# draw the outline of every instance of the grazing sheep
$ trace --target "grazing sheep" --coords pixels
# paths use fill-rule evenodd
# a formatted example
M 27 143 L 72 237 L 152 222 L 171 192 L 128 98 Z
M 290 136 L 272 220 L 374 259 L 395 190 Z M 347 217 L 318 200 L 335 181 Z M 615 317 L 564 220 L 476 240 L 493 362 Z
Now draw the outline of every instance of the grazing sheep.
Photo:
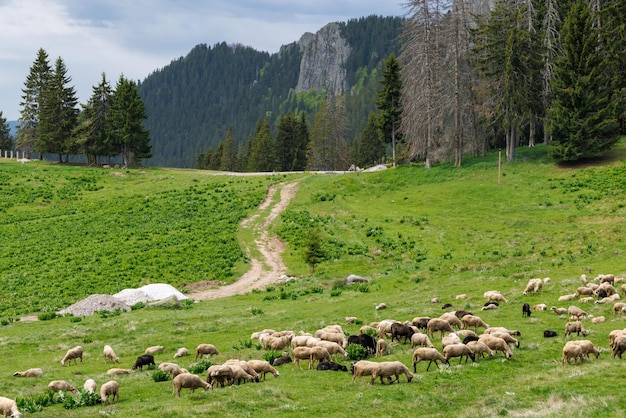
M 488 291 L 483 294 L 483 297 L 487 299 L 488 302 L 492 301 L 508 303 L 508 300 L 498 291 Z
M 467 345 L 470 342 L 474 341 L 478 341 L 479 339 L 479 337 L 474 335 L 475 336 L 469 335 L 471 336 L 464 337 L 462 343 Z
M 580 346 L 582 350 L 583 354 L 586 358 L 589 358 L 589 355 L 592 354 L 597 358 L 599 357 L 600 353 L 596 346 L 590 341 L 588 340 L 575 340 L 567 342 L 570 343 L 575 344 Z
M 255 332 L 251 334 L 251 339 L 258 339 L 260 340 L 262 336 L 274 334 L 276 331 L 272 329 L 263 329 L 265 330 Z
M 447 312 L 441 315 L 440 318 L 445 320 L 449 323 L 452 328 L 457 327 L 455 328 L 460 329 L 462 328 L 462 324 L 459 317 L 458 317 L 456 313 L 457 311 L 453 312 Z
M 0 411 L 3 417 L 7 417 L 20 418 L 21 414 L 19 411 L 16 401 L 12 399 L 4 397 L 0 397 Z
M 552 330 L 544 330 L 544 338 L 548 338 L 555 337 L 557 336 L 557 332 Z
M 309 360 L 310 364 L 311 348 L 309 347 L 297 347 L 292 350 L 293 359 L 292 366 L 292 370 L 295 365 L 297 365 L 302 371 L 302 367 L 300 365 L 300 360 Z
M 360 334 L 358 335 L 349 335 L 347 342 L 348 347 L 351 344 L 357 344 L 362 346 L 366 351 L 368 355 L 374 355 L 376 352 L 376 339 L 370 335 L 364 334 Z
M 610 297 L 604 297 L 600 299 L 596 301 L 595 300 L 595 304 L 609 304 L 615 301 Z
M 117 375 L 130 374 L 131 372 L 131 370 L 119 368 L 110 368 L 106 373 L 106 374 L 111 375 Z
M 616 337 L 614 341 L 611 342 L 612 353 L 612 357 L 617 357 L 622 358 L 622 354 L 626 351 L 626 337 L 625 335 L 621 335 Z
M 391 342 L 393 342 L 395 338 L 400 343 L 400 337 L 404 337 L 404 343 L 406 343 L 411 337 L 415 332 L 412 327 L 402 324 L 398 323 L 394 323 L 391 328 L 392 333 Z
M 340 344 L 331 341 L 322 340 L 315 342 L 314 346 L 317 346 L 326 348 L 331 356 L 335 355 L 335 360 L 337 355 L 342 355 L 340 356 L 346 357 L 348 356 L 346 352 Z
M 388 350 L 388 345 L 386 341 L 386 340 L 382 339 L 382 338 L 377 341 L 376 347 L 376 351 L 375 355 L 376 357 L 380 357 L 386 354 Z
M 274 377 L 278 377 L 280 375 L 278 371 L 267 361 L 263 360 L 257 360 L 253 359 L 247 361 L 248 365 L 260 375 L 261 373 L 264 381 L 268 372 L 274 375 Z
M 442 348 L 444 348 L 449 345 L 457 344 L 462 343 L 462 341 L 460 337 L 455 333 L 451 333 L 442 338 Z
M 186 348 L 182 347 L 176 351 L 176 352 L 173 357 L 176 358 L 177 358 L 190 355 L 189 354 L 189 352 Z
M 547 308 L 546 304 L 540 303 L 542 304 L 537 304 L 532 307 L 533 311 L 543 311 L 547 310 Z
M 76 389 L 72 386 L 66 381 L 62 380 L 52 380 L 48 385 L 48 389 L 54 392 L 65 391 L 67 392 L 76 393 Z
M 607 282 L 602 282 L 598 287 L 596 290 L 596 294 L 599 295 L 600 290 L 604 290 L 606 292 L 606 296 L 610 296 L 614 294 L 617 294 L 617 291 L 614 286 Z
M 366 376 L 371 376 L 378 367 L 380 363 L 363 360 L 359 360 L 351 364 L 351 369 L 353 377 L 351 382 L 354 383 L 356 378 Z
M 560 316 L 561 315 L 567 314 L 567 309 L 565 308 L 558 308 L 554 306 L 553 305 L 550 309 L 550 311 L 552 311 L 556 313 L 556 314 Z
M 101 387 L 100 392 L 101 398 L 101 402 L 104 404 L 108 403 L 109 399 L 112 402 L 119 399 L 119 382 L 111 380 L 105 383 Z
M 576 299 L 577 295 L 575 294 L 567 294 L 559 297 L 558 300 L 559 302 L 570 301 Z
M 454 315 L 460 320 L 464 316 L 470 314 L 468 315 L 473 315 L 473 313 L 469 311 L 463 310 L 458 310 L 454 312 Z M 490 302 L 487 304 L 493 304 L 498 305 L 498 303 L 496 302 Z M 459 325 L 457 322 L 456 324 L 460 329 L 462 325 L 463 324 Z M 454 326 L 455 325 L 451 323 L 451 325 L 452 325 Z
M 189 373 L 185 373 L 177 376 L 173 379 L 173 391 L 180 399 L 180 393 L 182 388 L 186 388 L 193 392 L 198 388 L 203 388 L 205 391 L 212 390 L 212 385 L 204 380 L 198 376 L 194 374 Z
M 260 380 L 258 374 L 247 362 L 247 361 L 235 359 L 229 359 L 223 364 L 230 366 L 233 371 L 233 378 L 239 385 L 241 381 L 242 382 L 259 382 Z
M 622 291 L 624 294 L 625 296 L 626 294 L 626 284 L 622 284 L 620 287 Z
M 80 359 L 80 360 L 82 364 L 83 351 L 83 347 L 81 346 L 76 346 L 76 347 L 69 349 L 61 361 L 61 365 L 65 367 L 65 363 L 69 361 L 70 365 L 73 359 L 76 365 L 76 359 Z
M 207 376 L 206 381 L 213 386 L 221 385 L 221 387 L 229 386 L 234 383 L 233 374 L 232 368 L 228 365 L 211 365 L 207 370 Z
M 95 393 L 96 391 L 97 385 L 94 379 L 87 379 L 84 384 L 83 387 L 84 390 L 91 393 Z
M 534 279 L 530 279 L 526 287 L 523 292 L 523 295 L 526 295 L 530 293 L 535 293 L 541 291 L 543 283 L 543 280 L 539 278 L 532 278 Z
M 164 347 L 162 346 L 151 346 L 153 347 L 148 347 L 144 352 L 144 354 L 152 355 L 156 354 L 156 353 L 164 350 Z
M 614 318 L 617 314 L 621 314 L 624 312 L 624 308 L 626 308 L 626 303 L 622 302 L 618 302 L 613 305 L 613 314 Z
M 318 371 L 330 370 L 333 371 L 348 371 L 347 367 L 343 365 L 333 362 L 322 361 L 318 363 L 317 368 Z
M 391 384 L 393 383 L 392 376 L 395 376 L 395 381 L 399 383 L 399 375 L 404 374 L 407 378 L 407 382 L 410 383 L 413 377 L 413 375 L 410 371 L 402 362 L 398 361 L 391 361 L 389 362 L 381 362 L 378 367 L 374 369 L 371 379 L 372 385 L 376 379 L 376 378 L 380 378 L 381 384 L 384 384 L 383 378 L 387 378 Z
M 518 330 L 510 330 L 505 327 L 490 327 L 484 330 L 484 334 L 502 333 L 506 333 L 511 335 L 514 336 L 521 336 L 521 332 Z
M 109 362 L 110 361 L 114 363 L 119 363 L 119 358 L 116 354 L 113 349 L 110 345 L 105 345 L 103 351 L 104 359 L 105 363 Z
M 411 321 L 412 325 L 417 327 L 417 328 L 421 330 L 425 330 L 427 329 L 427 325 L 431 318 L 429 317 L 416 317 Z
M 576 306 L 573 306 L 573 305 L 568 307 L 568 314 L 570 318 L 570 319 L 574 319 L 579 320 L 588 317 L 588 313 Z
M 463 325 L 463 329 L 466 329 L 470 327 L 474 327 L 475 331 L 478 327 L 481 327 L 485 329 L 489 328 L 489 325 L 484 322 L 480 317 L 472 315 L 465 315 L 461 320 L 461 321 Z
M 530 305 L 528 303 L 524 303 L 522 307 L 522 311 L 523 317 L 530 317 L 531 315 Z
M 316 361 L 332 361 L 330 354 L 326 348 L 319 346 L 315 346 L 310 349 L 310 360 L 309 369 L 313 369 Z
M 434 346 L 431 342 L 428 336 L 428 335 L 421 333 L 414 333 L 411 337 L 411 348 L 414 348 L 418 346 L 421 346 L 434 348 Z
M 467 294 L 458 294 L 460 295 L 456 295 L 455 298 L 457 300 L 464 300 L 468 298 Z
M 22 372 L 18 372 L 20 371 L 14 373 L 13 376 L 18 377 L 39 377 L 43 376 L 43 370 L 40 368 L 30 368 L 25 371 Z
M 579 336 L 582 334 L 584 337 L 587 333 L 584 327 L 580 321 L 573 321 L 575 322 L 570 322 L 566 323 L 565 328 L 565 334 L 564 334 L 566 337 L 571 334 L 575 333 Z
M 433 318 L 428 321 L 427 328 L 427 335 L 432 338 L 433 337 L 433 333 L 437 331 L 441 332 L 441 335 L 443 338 L 444 332 L 455 332 L 448 321 L 444 319 L 438 318 Z
M 276 358 L 272 361 L 272 365 L 275 367 L 281 366 L 281 365 L 290 363 L 292 362 L 292 358 L 287 354 L 283 355 L 283 356 Z
M 583 354 L 582 349 L 579 345 L 571 344 L 568 341 L 563 348 L 563 353 L 562 364 L 564 365 L 567 360 L 568 365 L 573 358 L 574 364 L 579 358 L 582 363 L 583 359 Z
M 490 357 L 494 356 L 494 351 L 489 348 L 485 343 L 479 340 L 474 341 L 470 341 L 465 344 L 470 348 L 477 358 L 482 358 L 486 353 Z
M 387 305 L 385 303 L 381 303 L 379 304 L 374 308 L 377 310 L 382 310 L 387 308 Z
M 287 349 L 289 346 L 294 335 L 283 335 L 281 336 L 272 336 L 263 341 L 263 345 L 269 349 L 275 351 L 279 351 Z
M 586 286 L 580 286 L 582 287 L 578 287 L 575 293 L 578 296 L 584 295 L 587 296 L 593 296 L 594 294 L 594 289 L 591 288 Z
M 174 363 L 164 362 L 163 362 L 158 365 L 158 369 L 164 372 L 167 372 L 171 374 L 172 378 L 184 373 L 183 369 L 178 365 Z
M 502 338 L 504 340 L 512 347 L 514 346 L 519 348 L 520 344 L 518 340 L 514 338 L 511 334 L 502 332 L 498 332 L 494 333 L 488 334 L 496 337 Z
M 464 357 L 466 358 L 466 364 L 469 358 L 475 363 L 475 355 L 469 346 L 462 343 L 458 343 L 456 344 L 448 345 L 443 348 L 443 354 L 445 358 L 449 361 L 452 357 L 460 357 L 459 365 Z
M 492 350 L 495 352 L 501 351 L 506 359 L 510 359 L 512 356 L 512 352 L 510 347 L 508 343 L 504 339 L 497 337 L 492 336 L 488 334 L 486 335 L 484 334 L 480 336 L 479 340 L 488 346 Z
M 599 281 L 601 283 L 606 283 L 604 282 L 611 284 L 615 281 L 615 277 L 614 274 L 600 274 L 594 278 L 595 281 Z
M 426 370 L 428 372 L 430 365 L 434 362 L 437 368 L 438 366 L 438 361 L 440 361 L 444 364 L 449 364 L 447 359 L 435 348 L 425 347 L 420 347 L 415 350 L 412 357 L 412 361 L 414 370 L 416 373 L 416 365 L 421 361 L 429 360 L 429 363 Z
M 143 371 L 143 366 L 147 366 L 154 365 L 156 366 L 154 359 L 154 356 L 150 354 L 144 354 L 137 357 L 136 361 L 132 367 L 133 370 L 136 370 L 138 368 Z
M 344 348 L 347 346 L 347 342 L 345 336 L 342 331 L 341 333 L 337 332 L 322 332 L 324 333 L 320 333 L 318 338 L 322 340 L 334 342 L 340 345 Z
M 219 355 L 219 353 L 215 346 L 212 344 L 201 344 L 197 346 L 196 351 L 196 355 L 195 360 L 197 361 L 199 357 L 201 358 L 205 355 Z
M 591 322 L 595 324 L 600 323 L 604 323 L 606 320 L 607 319 L 603 316 L 600 316 L 592 318 Z

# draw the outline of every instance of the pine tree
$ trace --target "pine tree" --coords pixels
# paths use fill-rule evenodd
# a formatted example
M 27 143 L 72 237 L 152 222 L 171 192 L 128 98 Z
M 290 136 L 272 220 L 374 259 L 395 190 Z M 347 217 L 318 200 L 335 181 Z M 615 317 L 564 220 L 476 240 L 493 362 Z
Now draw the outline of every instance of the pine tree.
M 376 98 L 376 105 L 380 112 L 381 129 L 384 142 L 391 143 L 392 151 L 392 160 L 395 167 L 396 161 L 396 141 L 401 140 L 401 136 L 398 132 L 401 119 L 401 97 L 402 83 L 400 73 L 400 63 L 393 53 L 384 62 L 384 68 L 382 71 L 382 80 L 380 80 L 381 88 L 378 90 Z M 368 126 L 370 121 L 368 118 Z
M 269 122 L 267 118 L 265 118 L 258 122 L 255 134 L 251 140 L 249 146 L 249 156 L 247 162 L 247 171 L 252 172 L 269 172 L 276 169 L 273 140 L 271 135 Z
M 377 116 L 372 111 L 368 118 L 368 122 L 358 141 L 356 155 L 356 164 L 360 167 L 368 167 L 380 162 L 385 155 L 385 145 L 382 140 L 380 131 L 378 127 L 379 123 Z
M 309 129 L 305 112 L 301 112 L 296 124 L 296 135 L 294 159 L 292 167 L 292 171 L 302 171 L 306 169 L 307 165 L 307 150 L 310 139 Z
M 548 149 L 549 155 L 559 162 L 579 160 L 583 158 L 595 156 L 612 147 L 618 139 L 618 123 L 616 117 L 616 104 L 611 95 L 611 84 L 606 77 L 606 70 L 599 45 L 598 31 L 594 26 L 594 17 L 587 2 L 583 0 L 577 0 L 571 7 L 562 27 L 562 55 L 556 59 L 553 84 L 554 98 L 550 112 L 550 126 L 552 134 L 552 141 Z
M 77 136 L 77 143 L 80 154 L 85 154 L 89 165 L 93 165 L 98 164 L 98 159 L 101 155 L 111 157 L 117 153 L 112 149 L 110 142 L 111 134 L 110 118 L 112 95 L 112 89 L 110 84 L 106 78 L 106 74 L 102 72 L 102 78 L 99 84 L 92 87 L 92 95 L 87 104 L 83 106 L 83 111 L 80 115 L 80 127 Z
M 310 233 L 305 251 L 304 259 L 306 263 L 310 266 L 311 272 L 314 273 L 317 265 L 323 261 L 325 257 L 325 254 L 322 247 L 321 240 L 319 233 L 316 229 L 312 229 Z
M 147 117 L 144 104 L 138 92 L 136 83 L 127 79 L 122 75 L 118 80 L 114 94 L 111 108 L 112 144 L 114 149 L 121 155 L 123 166 L 126 168 L 130 165 L 140 164 L 141 160 L 145 158 L 150 158 L 151 154 L 150 137 L 150 132 L 144 128 L 143 122 Z
M 37 127 L 40 121 L 39 117 L 43 98 L 43 92 L 50 79 L 52 71 L 49 62 L 47 53 L 42 47 L 37 52 L 37 57 L 31 68 L 26 80 L 21 103 L 22 109 L 20 113 L 19 125 L 17 133 L 16 148 L 20 149 L 28 155 L 34 149 L 37 138 Z
M 236 142 L 234 136 L 233 130 L 231 125 L 229 125 L 226 135 L 226 139 L 222 142 L 223 146 L 219 167 L 219 170 L 226 171 L 237 171 L 238 166 L 237 161 L 237 151 Z
M 619 121 L 620 127 L 619 131 L 623 133 L 626 132 L 626 77 L 623 76 L 626 72 L 626 1 L 622 0 L 610 0 L 602 3 L 604 3 L 601 13 L 601 39 L 605 53 L 604 57 L 609 78 L 612 84 L 611 91 L 614 96 L 612 99 L 616 101 L 616 117 Z
M 293 113 L 289 112 L 281 116 L 278 123 L 276 137 L 275 141 L 277 162 L 279 171 L 292 171 L 296 161 L 297 145 L 297 121 Z
M 13 142 L 12 137 L 10 133 L 10 128 L 7 122 L 6 118 L 4 118 L 2 110 L 0 113 L 0 151 L 4 152 L 9 151 L 13 149 Z
M 345 170 L 350 166 L 349 155 L 349 144 L 346 135 L 346 123 L 344 102 L 342 98 L 338 96 L 334 96 L 323 100 L 315 116 L 311 133 L 311 138 L 308 144 L 307 153 L 307 169 L 312 170 Z

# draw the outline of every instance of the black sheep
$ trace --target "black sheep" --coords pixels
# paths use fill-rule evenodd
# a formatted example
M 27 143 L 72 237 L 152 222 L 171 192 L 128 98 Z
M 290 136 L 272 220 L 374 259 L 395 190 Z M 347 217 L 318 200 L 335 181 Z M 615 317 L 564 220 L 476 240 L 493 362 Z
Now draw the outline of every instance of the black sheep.
M 557 332 L 552 330 L 544 330 L 544 338 L 556 337 L 557 336 Z
M 283 355 L 283 356 L 276 358 L 272 361 L 272 365 L 275 366 L 279 366 L 285 364 L 291 363 L 292 361 L 291 357 L 288 355 Z
M 403 324 L 397 323 L 393 323 L 391 328 L 392 336 L 391 341 L 393 342 L 395 338 L 400 343 L 400 337 L 404 337 L 404 343 L 406 343 L 411 337 L 415 332 L 411 327 Z
M 468 335 L 470 336 L 465 337 L 462 342 L 467 345 L 469 342 L 474 341 L 478 341 L 479 339 L 478 337 L 473 335 Z
M 530 306 L 528 303 L 524 303 L 522 309 L 523 317 L 530 317 L 531 315 L 531 311 Z
M 348 370 L 346 366 L 330 361 L 331 362 L 325 361 L 320 361 L 317 366 L 317 370 L 324 370 L 339 371 L 343 371 L 347 372 Z
M 360 345 L 364 347 L 368 355 L 374 355 L 376 351 L 376 339 L 369 335 L 363 334 L 358 335 L 349 335 L 347 342 L 348 345 L 352 344 L 356 344 Z
M 156 365 L 154 360 L 154 356 L 149 354 L 143 354 L 145 355 L 140 355 L 136 360 L 135 364 L 132 367 L 133 370 L 136 370 L 138 367 L 141 371 L 143 366 Z

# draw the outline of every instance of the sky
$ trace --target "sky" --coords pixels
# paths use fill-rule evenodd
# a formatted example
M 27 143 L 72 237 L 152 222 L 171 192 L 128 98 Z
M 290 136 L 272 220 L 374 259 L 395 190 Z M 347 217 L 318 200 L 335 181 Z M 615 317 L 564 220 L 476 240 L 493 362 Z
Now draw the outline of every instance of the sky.
M 278 52 L 280 46 L 298 41 L 305 32 L 316 32 L 329 22 L 345 22 L 351 19 L 372 15 L 391 16 L 404 16 L 406 12 L 406 0 L 0 0 L 0 110 L 8 121 L 18 120 L 22 90 L 27 76 L 40 48 L 48 53 L 51 68 L 58 57 L 63 59 L 80 103 L 86 103 L 91 95 L 93 86 L 99 84 L 103 71 L 113 87 L 121 75 L 132 80 L 143 80 L 154 71 L 185 55 L 195 46 L 202 43 L 211 46 L 219 42 L 238 43 L 271 53 Z

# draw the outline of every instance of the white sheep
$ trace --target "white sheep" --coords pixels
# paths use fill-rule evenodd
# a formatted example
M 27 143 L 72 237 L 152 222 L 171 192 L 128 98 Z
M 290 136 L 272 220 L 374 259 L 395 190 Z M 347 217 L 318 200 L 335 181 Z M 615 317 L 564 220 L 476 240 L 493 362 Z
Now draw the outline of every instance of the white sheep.
M 387 341 L 381 338 L 377 340 L 376 345 L 376 351 L 375 355 L 376 357 L 380 357 L 386 354 L 388 350 L 388 345 Z
M 300 360 L 309 360 L 310 363 L 311 349 L 311 347 L 295 347 L 292 351 L 293 360 L 292 365 L 292 369 L 297 365 L 302 371 L 302 367 L 300 365 Z
M 450 333 L 442 338 L 442 348 L 444 348 L 447 346 L 455 344 L 462 343 L 462 341 L 460 337 L 455 333 Z
M 263 360 L 257 360 L 253 359 L 247 361 L 248 365 L 253 369 L 260 375 L 261 373 L 264 381 L 268 372 L 274 375 L 274 377 L 278 377 L 280 375 L 278 371 L 267 361 Z
M 207 377 L 206 381 L 214 386 L 218 385 L 218 383 L 222 387 L 229 386 L 233 384 L 233 372 L 229 365 L 211 365 L 207 370 Z
M 384 303 L 379 303 L 375 308 L 375 310 L 382 310 L 387 308 L 387 305 Z
M 380 378 L 381 384 L 384 384 L 383 378 L 387 378 L 391 384 L 393 383 L 392 376 L 395 376 L 395 381 L 399 383 L 399 375 L 404 374 L 407 378 L 408 383 L 410 383 L 413 377 L 413 375 L 410 371 L 404 364 L 399 361 L 391 361 L 389 362 L 383 362 L 379 363 L 378 367 L 373 370 L 371 380 L 372 385 L 376 379 L 376 378 Z
M 568 341 L 563 348 L 562 353 L 563 351 L 562 364 L 564 365 L 566 361 L 569 365 L 572 358 L 575 362 L 579 359 L 583 362 L 583 355 L 582 348 L 578 345 L 574 344 L 570 344 Z
M 82 364 L 83 351 L 83 347 L 81 346 L 77 346 L 68 350 L 65 355 L 61 361 L 61 365 L 65 367 L 65 363 L 69 361 L 70 365 L 73 359 L 76 365 L 76 359 L 80 359 L 80 360 Z
M 508 343 L 504 339 L 487 334 L 484 334 L 479 337 L 479 341 L 483 342 L 486 345 L 495 352 L 501 351 L 504 355 L 506 359 L 510 359 L 512 356 L 512 352 L 510 347 Z
M 43 370 L 40 368 L 30 368 L 25 371 L 21 372 L 18 372 L 20 371 L 14 373 L 13 376 L 20 377 L 39 377 L 43 376 Z
M 48 385 L 48 389 L 54 392 L 64 391 L 74 393 L 76 393 L 76 389 L 66 381 L 62 380 L 52 380 Z
M 597 358 L 599 357 L 600 353 L 596 346 L 589 340 L 574 340 L 567 343 L 570 343 L 575 344 L 580 346 L 582 350 L 583 354 L 586 358 L 589 358 L 589 355 L 592 354 Z
M 432 298 L 431 298 L 430 302 L 433 303 L 439 303 L 440 301 L 438 297 L 434 297 Z
M 441 319 L 445 319 L 452 327 L 456 327 L 458 329 L 462 328 L 462 323 L 458 317 L 456 316 L 455 312 L 446 312 L 440 316 Z
M 421 333 L 414 333 L 411 337 L 411 348 L 414 348 L 418 346 L 421 346 L 434 348 L 434 346 L 431 342 L 428 336 L 428 335 Z
M 359 318 L 352 316 L 348 316 L 344 318 L 347 324 L 352 324 Z
M 584 328 L 584 327 L 580 321 L 573 321 L 575 322 L 570 322 L 566 323 L 565 328 L 565 334 L 563 334 L 567 337 L 570 334 L 576 333 L 577 335 L 581 335 L 585 336 L 587 332 Z
M 508 303 L 508 301 L 499 291 L 491 290 L 493 291 L 488 291 L 483 294 L 483 297 L 487 299 L 487 303 L 492 301 Z
M 532 278 L 534 279 L 530 279 L 526 287 L 523 292 L 524 296 L 530 293 L 535 293 L 541 291 L 543 283 L 543 280 L 540 278 Z
M 370 376 L 374 373 L 374 371 L 378 369 L 380 363 L 363 360 L 360 360 L 351 364 L 352 374 L 353 374 L 352 383 L 354 383 L 357 377 Z
M 4 397 L 0 397 L 0 411 L 3 417 L 7 417 L 20 418 L 21 414 L 19 411 L 16 401 L 12 399 Z
M 464 300 L 468 298 L 467 294 L 458 294 L 460 295 L 456 295 L 455 298 L 457 300 Z
M 577 295 L 575 294 L 567 294 L 559 297 L 558 300 L 559 302 L 570 301 L 576 299 Z
M 469 315 L 464 315 L 461 319 L 461 321 L 463 325 L 463 329 L 466 329 L 470 327 L 474 327 L 475 331 L 478 327 L 481 327 L 485 329 L 489 328 L 489 325 L 484 322 L 479 316 L 471 315 L 467 314 Z
M 584 295 L 587 296 L 593 296 L 594 294 L 594 289 L 591 288 L 586 286 L 580 286 L 582 287 L 578 287 L 575 293 L 578 296 Z
M 182 347 L 176 351 L 176 352 L 173 357 L 176 358 L 177 358 L 190 355 L 189 354 L 189 352 L 186 348 Z
M 154 355 L 156 353 L 164 350 L 164 347 L 162 346 L 150 346 L 152 347 L 148 347 L 144 352 L 144 354 Z
M 288 348 L 292 339 L 295 335 L 286 335 L 276 336 L 272 335 L 266 339 L 263 343 L 268 349 L 275 351 L 280 351 L 284 350 Z
M 607 319 L 603 316 L 600 316 L 592 318 L 591 322 L 595 324 L 602 323 L 604 323 L 606 320 Z
M 503 332 L 494 332 L 490 334 L 487 335 L 492 335 L 492 336 L 501 338 L 507 342 L 511 347 L 515 346 L 515 347 L 519 348 L 520 345 L 519 340 L 515 339 L 511 334 Z
M 417 363 L 427 360 L 429 361 L 429 363 L 426 370 L 428 371 L 431 364 L 434 362 L 436 367 L 438 367 L 438 361 L 440 361 L 444 364 L 448 364 L 448 360 L 435 348 L 425 347 L 420 347 L 415 350 L 412 357 L 412 362 L 415 373 Z
M 386 319 L 379 322 L 376 327 L 378 336 L 380 338 L 391 337 L 392 335 L 392 325 L 395 323 L 399 323 L 399 321 Z
M 319 338 L 322 340 L 334 342 L 340 345 L 344 348 L 346 347 L 347 343 L 347 341 L 344 334 L 343 333 L 333 332 L 324 332 L 315 336 Z
M 340 355 L 344 357 L 348 356 L 346 352 L 342 346 L 335 342 L 323 340 L 322 340 L 315 342 L 314 346 L 318 346 L 326 348 L 331 356 L 335 356 Z
M 552 311 L 556 313 L 558 316 L 563 315 L 567 313 L 567 309 L 565 308 L 558 308 L 554 306 L 553 305 L 550 309 L 550 311 Z
M 315 361 L 332 361 L 330 354 L 325 347 L 315 346 L 310 349 L 310 364 L 309 369 L 313 369 L 315 366 Z
M 574 319 L 579 320 L 588 317 L 588 313 L 581 309 L 581 308 L 572 305 L 568 307 L 568 314 L 570 318 L 570 319 Z
M 197 361 L 199 357 L 201 358 L 205 355 L 219 355 L 219 353 L 215 346 L 212 344 L 199 344 L 196 349 L 196 355 L 195 360 Z
M 443 339 L 444 332 L 454 332 L 454 330 L 449 323 L 449 322 L 444 319 L 438 318 L 433 318 L 428 321 L 427 328 L 427 335 L 432 338 L 434 332 L 439 331 Z
M 132 370 L 120 368 L 110 368 L 112 369 L 108 369 L 106 373 L 108 375 L 117 375 L 130 374 Z
M 490 357 L 494 356 L 494 351 L 489 348 L 485 343 L 479 340 L 477 341 L 471 341 L 467 343 L 467 345 L 474 353 L 477 359 L 478 358 L 482 358 L 486 354 Z
M 194 392 L 198 388 L 203 388 L 205 391 L 212 390 L 212 385 L 204 380 L 198 376 L 194 374 L 188 373 L 184 373 L 174 377 L 173 382 L 173 391 L 180 399 L 180 393 L 182 388 L 190 389 L 191 392 Z
M 449 363 L 449 360 L 454 357 L 460 357 L 459 365 L 464 357 L 466 358 L 466 364 L 468 359 L 471 359 L 473 363 L 475 360 L 475 355 L 469 346 L 462 343 L 455 344 L 444 346 L 443 353 L 444 356 Z
M 263 329 L 265 330 L 255 332 L 251 334 L 251 339 L 258 339 L 260 340 L 262 336 L 270 335 L 275 333 L 276 331 L 272 329 Z
M 624 308 L 626 308 L 626 303 L 622 302 L 615 302 L 613 306 L 613 316 L 616 316 L 617 314 L 621 314 L 624 312 Z
M 174 363 L 164 362 L 163 362 L 158 365 L 158 369 L 162 371 L 170 373 L 172 377 L 173 378 L 179 375 L 184 373 L 183 369 L 178 365 Z
M 120 384 L 114 380 L 110 380 L 104 384 L 100 388 L 100 401 L 105 404 L 109 402 L 115 402 L 115 400 L 120 400 Z
M 104 360 L 105 362 L 106 363 L 110 361 L 115 363 L 119 363 L 119 358 L 116 354 L 113 349 L 110 345 L 105 345 L 103 349 Z
M 84 390 L 91 393 L 95 393 L 97 388 L 97 385 L 94 379 L 87 379 L 84 384 L 83 387 Z
M 590 303 L 595 302 L 595 298 L 590 296 L 588 297 L 584 297 L 579 299 L 578 302 L 581 303 Z
M 540 303 L 542 304 L 537 304 L 533 306 L 532 310 L 535 311 L 543 311 L 547 310 L 547 308 L 546 304 Z
M 243 382 L 253 382 L 259 380 L 258 375 L 251 366 L 250 368 L 245 361 L 235 360 L 227 360 L 224 365 L 229 366 L 232 371 L 232 383 L 237 382 L 238 385 Z

